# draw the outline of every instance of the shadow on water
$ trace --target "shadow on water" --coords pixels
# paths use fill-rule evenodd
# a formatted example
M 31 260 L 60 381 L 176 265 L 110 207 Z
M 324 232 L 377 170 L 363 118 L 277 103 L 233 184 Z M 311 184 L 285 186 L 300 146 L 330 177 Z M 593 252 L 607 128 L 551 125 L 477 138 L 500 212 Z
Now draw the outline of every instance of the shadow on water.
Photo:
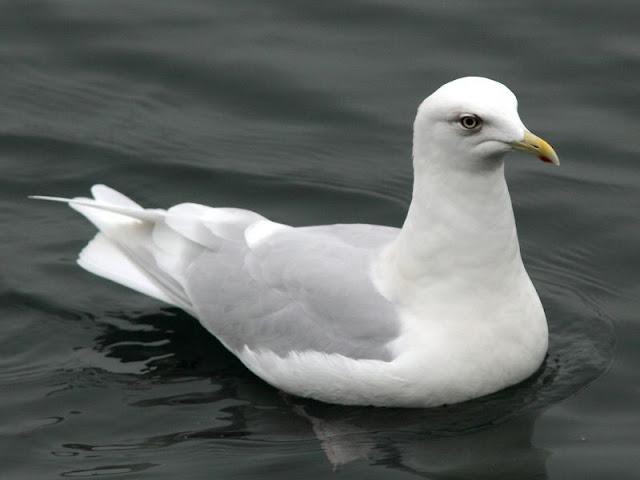
M 532 437 L 537 417 L 548 406 L 568 397 L 600 375 L 607 368 L 613 344 L 610 325 L 588 305 L 565 295 L 562 300 L 544 299 L 550 319 L 551 341 L 548 357 L 537 373 L 518 385 L 473 401 L 431 409 L 393 409 L 336 406 L 290 396 L 277 391 L 255 377 L 231 354 L 190 316 L 176 309 L 166 309 L 154 314 L 116 315 L 121 320 L 136 326 L 136 330 L 125 329 L 113 324 L 104 325 L 104 331 L 96 340 L 96 350 L 125 364 L 143 362 L 144 367 L 136 376 L 136 381 L 149 387 L 149 395 L 129 403 L 130 408 L 158 409 L 163 407 L 184 408 L 198 406 L 215 408 L 231 400 L 231 405 L 220 407 L 223 416 L 199 428 L 149 436 L 138 444 L 121 445 L 116 448 L 147 449 L 165 448 L 187 442 L 260 442 L 263 449 L 283 447 L 323 452 L 329 469 L 350 468 L 360 462 L 423 475 L 429 478 L 546 478 L 546 451 L 535 446 Z M 155 395 L 154 385 L 182 383 L 186 383 L 179 393 Z M 215 389 L 190 391 L 189 384 L 195 380 L 209 382 Z M 66 448 L 76 451 L 115 448 L 67 443 Z

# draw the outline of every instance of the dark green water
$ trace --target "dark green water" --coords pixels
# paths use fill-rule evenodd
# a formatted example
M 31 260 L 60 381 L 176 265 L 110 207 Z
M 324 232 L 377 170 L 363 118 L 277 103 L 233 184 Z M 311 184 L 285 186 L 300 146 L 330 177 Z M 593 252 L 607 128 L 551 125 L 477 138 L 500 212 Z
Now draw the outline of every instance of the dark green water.
M 0 259 L 0 478 L 45 479 L 61 477 L 160 478 L 370 478 L 632 479 L 640 476 L 640 280 L 640 181 L 638 120 L 640 101 L 640 4 L 636 1 L 334 1 L 13 1 L 0 2 Z M 510 86 L 519 95 L 521 115 L 531 130 L 550 140 L 561 156 L 562 168 L 551 168 L 528 157 L 512 155 L 507 168 L 525 262 L 546 306 L 551 330 L 550 356 L 539 374 L 515 388 L 467 404 L 425 411 L 334 407 L 285 397 L 252 375 L 190 316 L 85 273 L 73 261 L 93 230 L 68 208 L 26 200 L 27 194 L 82 195 L 95 182 L 110 184 L 148 206 L 164 207 L 186 201 L 254 209 L 278 221 L 296 224 L 363 222 L 400 225 L 408 203 L 411 180 L 410 129 L 417 103 L 443 82 L 468 74 L 490 76 Z

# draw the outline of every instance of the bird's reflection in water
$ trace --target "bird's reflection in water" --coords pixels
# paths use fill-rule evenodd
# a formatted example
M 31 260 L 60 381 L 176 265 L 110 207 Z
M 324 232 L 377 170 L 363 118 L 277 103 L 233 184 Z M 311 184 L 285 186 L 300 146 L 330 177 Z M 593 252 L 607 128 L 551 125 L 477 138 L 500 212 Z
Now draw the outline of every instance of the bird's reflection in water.
M 359 460 L 418 473 L 430 478 L 546 478 L 545 462 L 547 455 L 544 450 L 533 446 L 531 439 L 536 414 L 521 415 L 495 425 L 486 425 L 467 432 L 445 434 L 426 431 L 418 432 L 421 426 L 427 430 L 430 426 L 429 420 L 420 412 L 408 411 L 398 415 L 381 412 L 369 412 L 367 421 L 360 424 L 349 419 L 324 419 L 319 417 L 307 416 L 327 458 L 334 468 Z M 425 416 L 430 418 L 452 416 L 456 413 L 439 411 Z M 410 422 L 413 432 L 402 430 Z
M 533 474 L 535 478 L 545 478 L 545 466 L 546 452 L 531 445 L 531 437 L 538 410 L 532 405 L 533 391 L 541 382 L 552 381 L 553 370 L 545 365 L 535 377 L 518 386 L 491 396 L 461 404 L 429 409 L 391 409 L 333 406 L 287 396 L 286 400 L 296 414 L 308 420 L 328 460 L 334 468 L 359 460 L 423 474 L 430 478 L 501 478 L 528 478 Z
M 104 331 L 97 339 L 96 349 L 104 355 L 126 363 L 144 361 L 145 368 L 136 374 L 138 382 L 148 382 L 150 397 L 130 403 L 132 407 L 202 405 L 211 409 L 225 402 L 230 405 L 221 408 L 225 420 L 196 430 L 184 430 L 165 435 L 148 437 L 143 441 L 149 448 L 171 445 L 190 440 L 260 440 L 264 449 L 269 445 L 298 444 L 304 449 L 321 449 L 331 468 L 338 469 L 361 462 L 420 474 L 430 478 L 546 478 L 546 451 L 534 446 L 531 439 L 536 418 L 545 407 L 571 394 L 599 374 L 602 369 L 581 357 L 592 356 L 592 346 L 562 337 L 562 341 L 552 344 L 548 358 L 537 373 L 522 383 L 492 395 L 460 404 L 430 409 L 400 409 L 335 406 L 283 394 L 255 377 L 231 354 L 189 316 L 174 308 L 155 313 L 136 316 L 112 315 L 117 321 L 104 324 Z M 153 386 L 179 382 L 185 387 L 178 395 L 153 397 Z M 208 393 L 190 391 L 189 379 L 207 379 L 215 387 Z

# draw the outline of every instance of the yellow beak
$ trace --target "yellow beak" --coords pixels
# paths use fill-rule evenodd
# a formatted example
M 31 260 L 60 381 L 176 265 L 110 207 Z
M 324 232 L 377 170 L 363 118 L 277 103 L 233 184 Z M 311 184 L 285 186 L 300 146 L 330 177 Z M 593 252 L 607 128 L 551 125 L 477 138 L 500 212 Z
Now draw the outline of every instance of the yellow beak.
M 522 141 L 518 141 L 511 144 L 514 149 L 534 154 L 541 160 L 547 163 L 551 163 L 557 166 L 560 164 L 559 159 L 556 153 L 549 143 L 537 136 L 526 130 Z

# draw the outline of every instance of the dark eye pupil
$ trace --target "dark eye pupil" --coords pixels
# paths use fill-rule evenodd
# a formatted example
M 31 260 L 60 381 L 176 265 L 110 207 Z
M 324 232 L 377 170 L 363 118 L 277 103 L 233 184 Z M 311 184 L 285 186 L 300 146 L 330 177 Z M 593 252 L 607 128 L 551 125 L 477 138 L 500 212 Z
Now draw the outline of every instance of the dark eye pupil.
M 465 115 L 460 119 L 460 123 L 464 128 L 469 129 L 474 129 L 478 128 L 481 123 L 481 121 L 478 117 L 471 115 Z
M 477 125 L 477 120 L 473 117 L 469 116 L 465 116 L 464 118 L 463 116 L 462 122 L 463 126 L 470 129 L 476 127 Z

